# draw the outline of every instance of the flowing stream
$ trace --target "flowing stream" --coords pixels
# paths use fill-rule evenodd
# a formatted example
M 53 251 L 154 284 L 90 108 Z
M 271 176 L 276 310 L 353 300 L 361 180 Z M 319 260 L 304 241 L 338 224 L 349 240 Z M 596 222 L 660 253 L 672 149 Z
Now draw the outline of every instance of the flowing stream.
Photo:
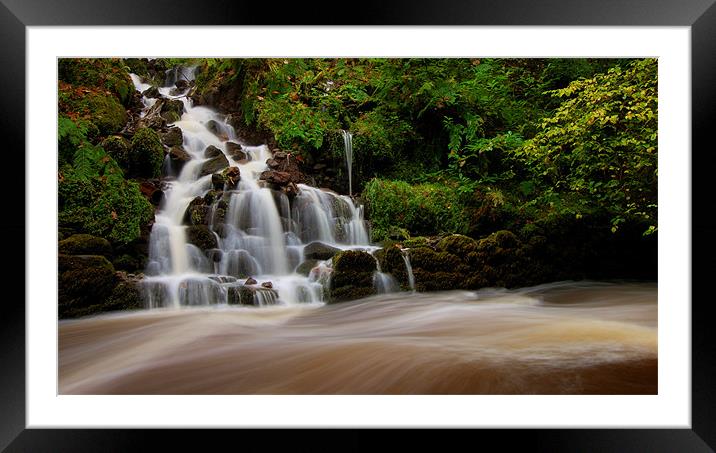
M 563 282 L 516 290 L 493 290 L 416 293 L 398 292 L 332 305 L 280 305 L 258 309 L 243 307 L 195 307 L 183 310 L 153 310 L 109 315 L 59 322 L 59 391 L 63 394 L 655 394 L 657 390 L 657 284 L 613 284 L 590 282 Z

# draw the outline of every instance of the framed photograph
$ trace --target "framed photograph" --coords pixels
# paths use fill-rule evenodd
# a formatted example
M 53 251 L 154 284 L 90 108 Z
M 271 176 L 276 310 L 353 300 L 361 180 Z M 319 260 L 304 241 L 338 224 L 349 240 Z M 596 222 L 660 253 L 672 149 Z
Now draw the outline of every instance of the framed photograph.
M 369 428 L 473 428 L 498 441 L 504 428 L 516 430 L 513 444 L 562 451 L 711 451 L 716 443 L 713 416 L 714 349 L 704 288 L 714 262 L 708 234 L 714 227 L 698 207 L 709 206 L 707 133 L 716 100 L 715 9 L 711 1 L 649 5 L 635 1 L 617 5 L 565 2 L 544 5 L 412 5 L 406 15 L 365 7 L 339 25 L 275 26 L 258 23 L 316 22 L 316 15 L 270 11 L 268 6 L 174 4 L 168 9 L 97 2 L 92 5 L 6 2 L 0 9 L 6 68 L 2 73 L 9 173 L 22 181 L 8 183 L 7 194 L 25 191 L 26 216 L 8 216 L 7 236 L 25 234 L 25 307 L 9 303 L 3 316 L 4 414 L 0 445 L 10 451 L 128 449 L 163 432 L 136 428 L 335 428 L 330 437 L 354 450 L 373 444 Z M 190 434 L 182 432 L 173 440 L 186 443 Z

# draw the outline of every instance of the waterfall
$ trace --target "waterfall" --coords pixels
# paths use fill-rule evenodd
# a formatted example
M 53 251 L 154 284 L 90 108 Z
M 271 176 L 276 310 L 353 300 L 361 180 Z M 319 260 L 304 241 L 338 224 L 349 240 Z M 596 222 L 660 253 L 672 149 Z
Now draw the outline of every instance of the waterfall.
M 412 292 L 415 292 L 415 280 L 408 252 L 410 250 L 408 249 L 401 250 L 403 259 L 405 263 L 409 286 Z
M 370 246 L 361 206 L 357 206 L 350 197 L 298 183 L 298 194 L 291 198 L 260 179 L 261 173 L 270 169 L 265 162 L 274 156 L 267 146 L 245 146 L 223 115 L 206 106 L 194 106 L 188 95 L 188 82 L 174 85 L 177 80 L 192 81 L 194 74 L 193 68 L 175 68 L 167 72 L 166 85 L 157 89 L 162 98 L 182 101 L 183 109 L 180 119 L 169 126 L 181 128 L 183 147 L 190 159 L 177 171 L 166 165 L 164 174 L 165 196 L 156 213 L 149 244 L 149 258 L 142 286 L 147 308 L 240 303 L 258 306 L 275 304 L 322 303 L 329 270 L 325 263 L 307 277 L 294 271 L 305 260 L 303 250 L 311 241 L 318 241 L 343 250 Z M 238 167 L 240 175 L 238 186 L 222 191 L 213 191 L 212 173 L 202 172 L 202 167 L 213 158 L 226 159 L 231 167 Z M 191 227 L 186 221 L 193 203 L 206 203 L 203 222 Z M 203 250 L 192 243 L 192 236 L 198 232 L 215 241 L 215 247 Z M 349 173 L 349 187 L 352 154 L 350 133 L 344 132 Z M 151 87 L 133 73 L 132 80 L 141 93 Z M 144 98 L 143 117 L 158 101 Z M 245 159 L 235 158 L 237 146 L 245 155 Z M 209 146 L 218 149 L 224 156 L 219 155 Z
M 352 197 L 352 171 L 353 155 L 352 138 L 352 134 L 345 130 L 341 130 L 343 136 L 344 142 L 344 149 L 346 161 L 346 165 L 348 174 L 349 190 L 349 196 Z

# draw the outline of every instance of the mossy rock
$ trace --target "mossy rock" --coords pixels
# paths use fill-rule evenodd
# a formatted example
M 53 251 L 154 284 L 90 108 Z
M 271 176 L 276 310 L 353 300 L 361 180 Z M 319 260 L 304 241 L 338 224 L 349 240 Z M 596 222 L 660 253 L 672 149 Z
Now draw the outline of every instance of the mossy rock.
M 156 131 L 149 128 L 140 128 L 136 132 L 132 139 L 130 156 L 131 168 L 131 176 L 138 177 L 155 178 L 160 176 L 162 163 L 164 158 L 163 147 L 159 136 Z
M 217 243 L 215 234 L 205 225 L 195 225 L 187 227 L 186 232 L 187 241 L 202 250 L 217 248 Z
M 312 242 L 305 246 L 304 251 L 304 257 L 308 259 L 321 260 L 325 260 L 333 258 L 336 254 L 340 252 L 341 250 L 335 247 L 325 244 L 321 242 L 316 241 Z
M 211 207 L 206 205 L 205 200 L 201 197 L 195 197 L 189 204 L 185 212 L 183 219 L 184 224 L 189 225 L 208 225 L 211 213 Z
M 381 262 L 381 267 L 383 272 L 389 273 L 398 280 L 402 287 L 407 289 L 409 285 L 407 270 L 402 250 L 398 246 L 394 246 L 384 249 L 385 253 Z
M 113 251 L 110 242 L 106 239 L 87 234 L 75 234 L 59 242 L 58 247 L 59 254 L 70 255 L 100 255 L 108 258 L 112 257 Z
M 184 106 L 181 100 L 175 99 L 163 99 L 163 102 L 160 111 L 162 115 L 160 116 L 165 117 L 164 114 L 170 113 L 174 113 L 180 118 L 184 110 Z
M 377 269 L 376 262 L 373 256 L 366 252 L 349 250 L 342 252 L 334 257 L 334 263 L 333 270 L 330 282 L 330 303 L 357 299 L 369 296 L 376 293 L 373 283 L 373 274 Z
M 91 121 L 96 125 L 101 135 L 110 135 L 118 132 L 124 127 L 128 120 L 125 108 L 120 103 L 115 97 L 92 93 L 88 93 L 80 103 L 80 111 L 88 116 Z
M 112 263 L 115 269 L 123 271 L 132 272 L 140 271 L 145 268 L 144 257 L 134 256 L 125 253 L 114 259 Z
M 107 90 L 114 94 L 124 106 L 130 106 L 135 92 L 134 86 L 124 61 L 116 58 L 60 58 L 58 62 L 58 80 L 77 86 L 95 87 Z
M 88 308 L 103 303 L 112 293 L 118 282 L 113 266 L 105 257 L 93 255 L 81 255 L 73 256 L 59 254 L 58 259 L 58 302 L 59 318 L 82 316 L 89 313 Z
M 144 308 L 144 304 L 140 288 L 134 281 L 120 281 L 114 289 L 104 304 L 100 308 L 104 311 L 127 310 L 135 310 Z
M 437 244 L 436 248 L 438 251 L 442 251 L 450 253 L 464 259 L 469 253 L 477 251 L 478 245 L 474 239 L 460 234 L 453 234 L 444 238 Z
M 106 138 L 101 142 L 100 146 L 106 151 L 108 155 L 114 159 L 117 163 L 125 172 L 129 172 L 131 168 L 130 156 L 131 148 L 131 144 L 125 137 L 114 135 Z
M 428 238 L 424 236 L 420 236 L 416 237 L 412 237 L 408 239 L 403 240 L 402 243 L 403 247 L 408 248 L 422 247 L 429 246 L 430 242 Z

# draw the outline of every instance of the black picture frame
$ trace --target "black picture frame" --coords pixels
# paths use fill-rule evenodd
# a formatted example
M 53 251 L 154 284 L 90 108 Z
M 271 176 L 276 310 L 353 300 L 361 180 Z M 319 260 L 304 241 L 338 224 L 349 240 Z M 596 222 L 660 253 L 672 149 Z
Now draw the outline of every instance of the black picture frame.
M 25 116 L 25 67 L 25 32 L 27 26 L 109 25 L 274 25 L 293 24 L 372 25 L 633 26 L 691 26 L 692 86 L 692 150 L 682 150 L 692 163 L 692 244 L 692 301 L 664 301 L 659 303 L 692 303 L 692 429 L 571 429 L 515 430 L 508 433 L 497 430 L 463 430 L 439 435 L 450 439 L 450 445 L 490 445 L 493 440 L 506 447 L 527 446 L 532 451 L 710 451 L 716 450 L 716 337 L 709 314 L 712 303 L 707 284 L 716 268 L 713 240 L 716 224 L 709 219 L 712 191 L 708 184 L 714 168 L 713 146 L 709 140 L 716 106 L 716 0 L 631 0 L 627 1 L 555 0 L 532 2 L 527 0 L 479 1 L 433 0 L 386 2 L 364 1 L 349 8 L 348 4 L 315 2 L 288 7 L 266 2 L 194 2 L 186 0 L 167 2 L 66 0 L 61 1 L 0 0 L 0 40 L 2 47 L 0 81 L 5 172 L 0 180 L 5 194 L 11 194 L 7 206 L 17 206 L 27 184 L 43 183 L 32 180 L 32 168 L 25 168 L 25 122 L 33 120 Z M 0 225 L 5 257 L 12 257 L 12 272 L 4 272 L 4 296 L 0 313 L 0 408 L 0 448 L 9 451 L 133 451 L 151 448 L 151 441 L 161 439 L 162 447 L 200 445 L 208 451 L 228 440 L 235 445 L 237 436 L 229 431 L 211 432 L 148 430 L 26 429 L 25 374 L 25 332 L 24 287 L 18 286 L 19 273 L 33 272 L 16 257 L 25 256 L 24 243 L 16 239 L 25 234 L 25 214 L 15 207 Z M 361 430 L 333 430 L 327 433 L 297 432 L 273 435 L 259 431 L 241 433 L 244 446 L 254 440 L 268 449 L 290 444 L 294 450 L 364 450 L 380 445 L 374 432 Z M 409 433 L 381 431 L 379 436 L 400 437 L 400 442 L 422 444 L 432 432 L 413 430 Z M 10 287 L 20 290 L 13 298 L 8 295 Z

